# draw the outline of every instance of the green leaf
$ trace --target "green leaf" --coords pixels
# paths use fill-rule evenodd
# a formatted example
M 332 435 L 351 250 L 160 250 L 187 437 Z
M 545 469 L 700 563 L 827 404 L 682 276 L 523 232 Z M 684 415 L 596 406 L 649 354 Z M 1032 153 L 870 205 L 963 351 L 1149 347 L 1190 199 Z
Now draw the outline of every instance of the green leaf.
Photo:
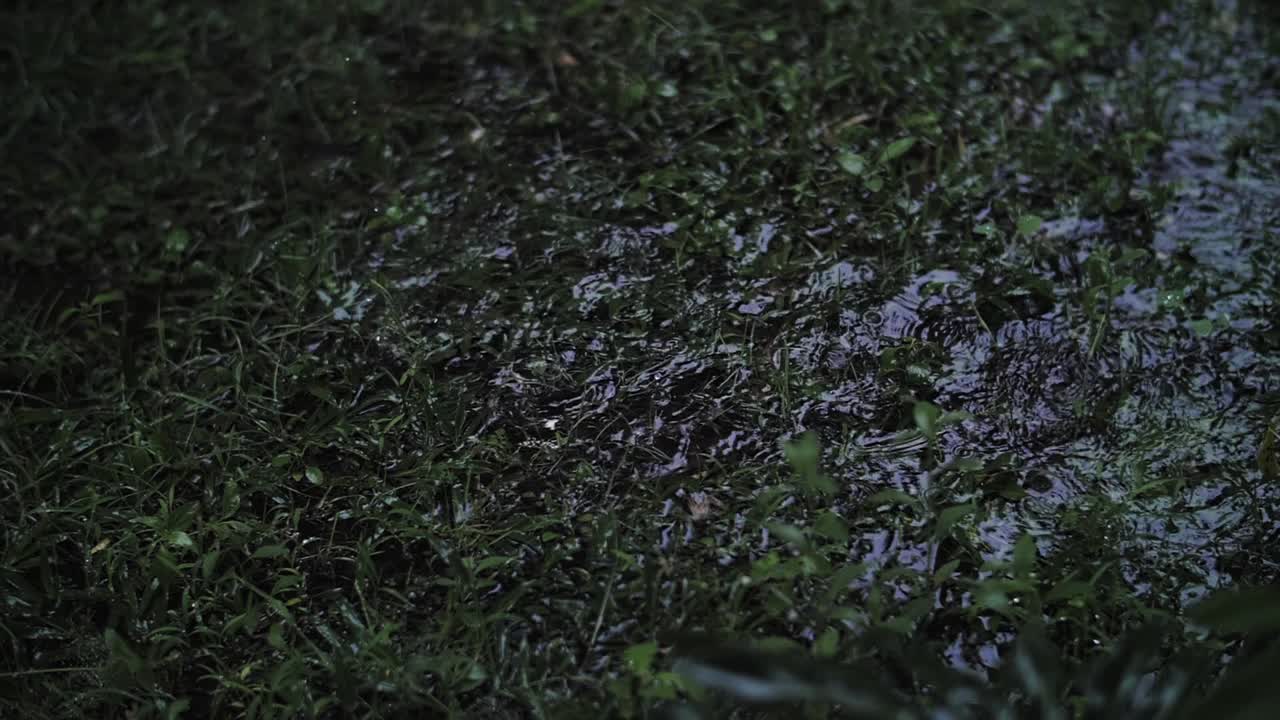
M 651 671 L 652 665 L 658 650 L 658 643 L 653 641 L 633 645 L 624 650 L 624 659 L 629 670 L 638 675 L 648 675 Z
M 1023 534 L 1015 544 L 1013 555 L 1013 574 L 1015 578 L 1025 579 L 1034 571 L 1037 553 L 1036 545 L 1033 537 L 1029 534 Z
M 917 498 L 903 491 L 895 489 L 887 489 L 876 492 L 867 499 L 868 504 L 877 505 L 904 504 L 912 505 L 918 502 Z
M 323 484 L 324 478 L 323 472 L 318 467 L 310 466 L 305 469 L 305 475 L 308 481 L 315 485 Z
M 832 627 L 827 627 L 814 643 L 814 654 L 819 657 L 828 658 L 833 657 L 838 649 L 840 634 L 836 628 Z
M 273 648 L 277 650 L 284 651 L 289 648 L 288 644 L 284 636 L 284 628 L 282 623 L 276 622 L 271 625 L 268 632 L 268 644 Z
M 865 564 L 860 563 L 856 564 L 843 566 L 831 576 L 828 589 L 824 595 L 824 604 L 830 604 L 836 601 L 840 594 L 846 592 L 853 581 L 865 575 L 867 571 Z
M 507 565 L 511 562 L 513 558 L 509 556 L 488 556 L 477 562 L 473 572 L 477 574 L 490 569 Z
M 898 615 L 881 623 L 880 627 L 887 630 L 904 635 L 913 632 L 918 622 L 929 614 L 932 610 L 934 602 L 934 597 L 930 594 L 913 600 L 906 604 Z
M 143 670 L 145 663 L 144 659 L 135 652 L 124 637 L 112 628 L 107 628 L 104 632 L 104 643 L 109 653 L 111 661 L 120 663 L 132 673 L 137 673 Z
M 771 522 L 766 524 L 767 528 L 782 541 L 790 545 L 801 548 L 806 547 L 809 543 L 803 529 L 795 525 L 779 522 Z
M 203 579 L 207 580 L 212 579 L 214 570 L 216 569 L 217 563 L 221 556 L 221 551 L 214 550 L 206 553 L 202 556 L 200 564 L 201 575 Z
M 1211 628 L 1221 633 L 1258 633 L 1280 631 L 1280 586 L 1270 586 L 1228 590 L 1216 592 L 1192 609 L 1189 614 L 1193 621 Z
M 866 165 L 865 159 L 860 155 L 849 151 L 845 151 L 837 155 L 836 162 L 843 171 L 853 176 L 861 176 L 865 170 Z
M 911 717 L 908 702 L 888 691 L 882 675 L 869 666 L 850 666 L 803 656 L 797 653 L 772 652 L 738 643 L 702 642 L 677 647 L 676 671 L 688 679 L 709 689 L 721 691 L 738 700 L 753 703 L 819 702 L 841 704 L 847 716 L 857 718 Z
M 1199 337 L 1205 337 L 1213 333 L 1214 327 L 1214 323 L 1211 319 L 1200 318 L 1188 322 L 1191 328 Z
M 593 12 L 603 5 L 603 0 L 579 0 L 568 8 L 565 12 L 566 17 L 573 18 L 578 17 Z
M 943 539 L 949 535 L 952 528 L 961 520 L 969 515 L 975 513 L 977 509 L 975 503 L 967 503 L 949 507 L 940 512 L 938 518 L 938 523 L 935 530 L 935 535 L 938 540 Z
M 1069 601 L 1075 598 L 1085 597 L 1093 592 L 1093 585 L 1089 582 L 1068 577 L 1057 584 L 1045 595 L 1044 600 L 1045 604 L 1061 601 Z
M 906 137 L 893 142 L 885 148 L 880 157 L 880 163 L 883 164 L 890 162 L 900 157 L 912 148 L 916 142 L 915 137 Z
M 1065 674 L 1059 659 L 1060 653 L 1047 639 L 1040 623 L 1032 621 L 1021 629 L 1019 639 L 1015 647 L 1009 669 L 1013 679 L 1025 696 L 1038 703 L 1042 711 L 1041 718 L 1067 718 L 1066 714 L 1060 709 L 1060 694 Z
M 943 413 L 937 420 L 937 426 L 942 427 L 959 424 L 966 420 L 972 419 L 972 414 L 966 411 L 961 410 L 959 411 L 948 411 Z
M 795 472 L 802 476 L 816 474 L 820 452 L 816 434 L 812 432 L 807 432 L 787 443 L 784 449 L 785 456 Z
M 1276 716 L 1276 708 L 1280 706 L 1280 683 L 1275 682 L 1275 668 L 1280 666 L 1280 644 L 1274 644 L 1254 657 L 1234 659 L 1227 671 L 1210 694 L 1195 705 L 1185 717 L 1207 720 L 1270 720 Z
M 776 552 L 771 552 L 753 562 L 751 573 L 751 581 L 756 582 L 767 580 L 774 576 L 781 562 L 780 558 Z
M 949 580 L 953 575 L 961 562 L 959 559 L 953 559 L 939 567 L 934 573 L 932 578 L 935 585 L 939 585 Z
M 281 557 L 288 554 L 288 550 L 285 546 L 279 545 L 268 545 L 258 548 L 252 555 L 252 559 L 272 559 Z
M 844 519 L 834 511 L 825 511 L 816 518 L 813 528 L 820 534 L 832 540 L 843 543 L 848 541 L 850 537 L 849 529 Z
M 807 432 L 784 445 L 784 452 L 789 462 L 799 479 L 803 489 L 815 494 L 826 495 L 834 493 L 836 489 L 834 482 L 819 471 L 820 450 L 816 434 L 812 432 Z
M 273 584 L 272 589 L 272 595 L 277 595 L 285 591 L 299 586 L 303 584 L 304 580 L 303 576 L 299 574 L 281 574 Z
M 96 307 L 105 304 L 122 301 L 125 296 L 122 290 L 116 289 L 95 295 L 89 302 L 90 307 Z
M 167 233 L 164 243 L 164 250 L 167 255 L 179 255 L 183 253 L 188 249 L 190 242 L 190 234 L 183 228 L 179 227 L 171 230 Z
M 638 80 L 627 84 L 623 91 L 623 102 L 624 106 L 629 108 L 634 107 L 644 101 L 649 92 L 647 84 L 643 81 Z
M 931 403 L 923 401 L 919 401 L 914 404 L 913 409 L 913 415 L 917 428 L 928 437 L 932 437 L 936 432 L 938 421 L 942 414 L 940 409 Z
M 1044 221 L 1040 216 L 1033 214 L 1028 214 L 1020 217 L 1017 222 L 1017 233 L 1025 237 L 1030 237 L 1040 230 Z

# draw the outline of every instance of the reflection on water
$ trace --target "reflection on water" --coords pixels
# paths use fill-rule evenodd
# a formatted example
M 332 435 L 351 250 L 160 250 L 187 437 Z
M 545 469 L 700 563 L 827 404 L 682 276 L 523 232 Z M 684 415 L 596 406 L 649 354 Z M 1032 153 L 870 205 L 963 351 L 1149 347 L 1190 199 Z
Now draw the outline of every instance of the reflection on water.
M 661 553 L 712 535 L 731 565 L 733 548 L 768 549 L 771 541 L 739 514 L 682 519 L 673 493 L 700 492 L 745 467 L 771 483 L 784 462 L 778 441 L 806 429 L 819 433 L 826 451 L 823 464 L 844 489 L 836 508 L 859 518 L 848 559 L 867 564 L 868 578 L 888 567 L 936 570 L 940 545 L 929 539 L 928 522 L 903 511 L 864 512 L 863 500 L 878 490 L 894 489 L 944 505 L 982 500 L 982 511 L 964 531 L 985 559 L 1006 559 L 1019 536 L 1030 531 L 1048 556 L 1086 535 L 1124 553 L 1124 577 L 1140 595 L 1175 584 L 1187 601 L 1232 579 L 1223 559 L 1276 528 L 1280 490 L 1262 484 L 1251 462 L 1261 428 L 1255 397 L 1276 390 L 1277 359 L 1252 349 L 1275 313 L 1275 235 L 1280 229 L 1280 186 L 1273 175 L 1277 157 L 1231 157 L 1228 146 L 1280 103 L 1263 78 L 1278 62 L 1239 37 L 1239 52 L 1213 68 L 1192 47 L 1180 53 L 1173 19 L 1145 53 L 1168 53 L 1170 143 L 1137 190 L 1174 186 L 1173 198 L 1150 238 L 1119 237 L 1101 218 L 1049 217 L 1027 247 L 962 261 L 946 246 L 946 228 L 924 230 L 942 261 L 909 273 L 881 254 L 806 257 L 802 240 L 854 234 L 857 218 L 808 230 L 780 218 L 743 225 L 574 225 L 535 241 L 523 237 L 518 207 L 496 208 L 481 229 L 457 227 L 460 251 L 428 262 L 402 258 L 378 269 L 399 273 L 387 290 L 419 319 L 386 334 L 393 354 L 430 364 L 448 346 L 444 371 L 484 377 L 467 411 L 486 416 L 472 442 L 516 441 L 529 450 L 526 464 L 508 471 L 567 501 L 648 492 L 662 501 Z M 905 409 L 918 398 L 971 417 L 942 431 L 933 449 Z M 474 268 L 494 262 L 519 269 L 502 288 L 477 285 Z M 938 467 L 960 457 L 977 458 L 984 474 L 970 486 Z M 1141 276 L 1096 304 L 1096 276 Z M 1111 248 L 1136 244 L 1146 253 L 1107 271 Z M 1183 307 L 1208 307 L 1205 317 L 1185 315 Z M 350 296 L 344 305 L 364 309 L 365 298 Z

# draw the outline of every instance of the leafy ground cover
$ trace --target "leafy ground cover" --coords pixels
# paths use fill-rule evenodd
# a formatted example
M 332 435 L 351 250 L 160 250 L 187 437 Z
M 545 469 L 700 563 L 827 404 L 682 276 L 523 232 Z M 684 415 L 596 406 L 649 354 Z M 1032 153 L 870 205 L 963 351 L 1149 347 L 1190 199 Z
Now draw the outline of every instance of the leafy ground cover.
M 1266 712 L 1266 684 L 1243 659 L 1268 656 L 1277 566 L 1277 230 L 1280 226 L 1280 104 L 1274 11 L 1267 3 L 895 2 L 408 3 L 283 1 L 274 4 L 80 3 L 72 11 L 21 1 L 0 18 L 7 119 L 1 136 L 0 505 L 0 706 L 15 717 L 573 717 L 766 713 L 788 702 L 812 716 L 990 716 L 1002 701 L 1010 716 L 1171 717 L 1180 712 Z M 1229 658 L 1238 672 L 1217 695 L 1203 695 Z

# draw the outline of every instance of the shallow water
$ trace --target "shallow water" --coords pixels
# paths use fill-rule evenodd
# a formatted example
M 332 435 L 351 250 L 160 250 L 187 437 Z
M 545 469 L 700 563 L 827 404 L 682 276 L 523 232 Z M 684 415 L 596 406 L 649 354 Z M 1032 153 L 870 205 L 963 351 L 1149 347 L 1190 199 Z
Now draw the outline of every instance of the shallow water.
M 483 490 L 494 514 L 544 506 L 657 506 L 654 551 L 662 556 L 710 535 L 728 565 L 771 548 L 769 537 L 745 528 L 741 511 L 716 523 L 680 520 L 671 508 L 702 492 L 740 506 L 785 464 L 779 442 L 809 429 L 822 438 L 824 467 L 842 488 L 834 506 L 855 521 L 849 561 L 867 563 L 869 576 L 892 567 L 936 570 L 939 550 L 921 518 L 869 510 L 865 499 L 886 487 L 929 498 L 938 508 L 979 499 L 981 509 L 963 530 L 986 560 L 1007 558 L 1020 534 L 1031 532 L 1047 558 L 1095 543 L 1117 550 L 1131 591 L 1188 601 L 1233 581 L 1239 567 L 1276 569 L 1265 548 L 1280 526 L 1280 490 L 1263 480 L 1252 460 L 1266 420 L 1258 400 L 1276 389 L 1280 361 L 1260 335 L 1274 323 L 1280 200 L 1275 144 L 1233 157 L 1232 145 L 1280 110 L 1274 81 L 1278 61 L 1263 51 L 1227 4 L 1220 25 L 1202 36 L 1172 15 L 1133 52 L 1134 61 L 1160 56 L 1170 137 L 1132 192 L 1175 191 L 1149 236 L 1122 236 L 1103 219 L 1065 213 L 1047 219 L 1035 237 L 999 256 L 967 257 L 946 240 L 955 227 L 916 227 L 924 258 L 909 268 L 877 253 L 826 256 L 806 249 L 806 239 L 859 235 L 861 219 L 835 212 L 820 226 L 798 224 L 782 211 L 737 209 L 696 227 L 661 221 L 627 226 L 573 220 L 575 196 L 548 186 L 533 197 L 556 207 L 564 226 L 547 228 L 517 204 L 498 204 L 466 230 L 450 225 L 452 252 L 427 262 L 406 253 L 379 258 L 375 270 L 395 278 L 383 295 L 407 311 L 380 333 L 392 355 L 437 364 L 440 378 L 471 377 L 468 432 L 428 427 L 429 442 L 472 454 L 489 443 L 515 446 L 522 463 Z M 914 426 L 908 404 L 918 398 L 970 417 L 941 431 L 936 450 Z M 358 322 L 374 291 L 335 310 Z M 944 470 L 958 457 L 980 460 L 978 474 Z M 1096 280 L 1134 276 L 1099 301 Z M 762 485 L 744 494 L 738 475 L 758 471 Z M 991 648 L 975 641 L 976 661 L 991 662 Z M 512 278 L 509 285 L 477 284 L 475 278 Z M 1128 92 L 1132 76 L 1116 79 L 1116 93 Z M 1144 250 L 1126 258 L 1113 247 Z

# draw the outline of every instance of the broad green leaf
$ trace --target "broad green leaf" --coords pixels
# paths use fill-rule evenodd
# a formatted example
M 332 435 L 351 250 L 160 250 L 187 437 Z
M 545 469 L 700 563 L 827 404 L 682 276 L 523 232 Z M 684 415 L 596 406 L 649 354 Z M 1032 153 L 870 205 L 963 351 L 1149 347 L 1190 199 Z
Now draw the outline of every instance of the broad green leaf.
M 941 511 L 938 516 L 938 521 L 935 532 L 936 538 L 940 540 L 948 536 L 952 528 L 962 519 L 976 512 L 976 506 L 973 502 L 949 507 Z
M 115 289 L 95 295 L 89 302 L 90 307 L 95 307 L 114 302 L 122 301 L 125 296 L 123 290 Z
M 273 648 L 280 651 L 286 651 L 289 647 L 284 635 L 284 628 L 282 623 L 277 622 L 271 625 L 268 632 L 268 644 Z
M 881 623 L 880 627 L 901 634 L 908 634 L 913 632 L 918 622 L 930 613 L 934 602 L 931 594 L 913 600 L 906 604 L 896 616 Z
M 804 702 L 839 703 L 847 716 L 857 718 L 906 717 L 910 705 L 887 689 L 883 677 L 869 667 L 851 666 L 807 657 L 799 653 L 772 652 L 738 643 L 703 642 L 693 646 L 677 648 L 676 672 L 709 689 L 719 690 L 740 701 L 755 703 L 781 703 Z
M 787 459 L 795 472 L 802 476 L 817 473 L 818 463 L 820 452 L 816 434 L 812 432 L 807 432 L 785 444 L 784 451 Z
M 861 176 L 865 170 L 866 166 L 866 162 L 861 155 L 848 151 L 844 151 L 839 154 L 836 159 L 838 165 L 847 173 L 853 176 Z
M 658 642 L 650 641 L 629 646 L 624 652 L 624 658 L 630 671 L 638 675 L 646 675 L 650 673 L 654 659 L 658 650 Z
M 1066 720 L 1067 715 L 1060 705 L 1060 689 L 1064 680 L 1064 674 L 1057 649 L 1045 638 L 1042 627 L 1035 621 L 1022 628 L 1018 642 L 1015 646 L 1010 667 L 1014 681 L 1018 684 L 1025 695 L 1037 702 L 1041 710 L 1040 717 L 1046 720 Z
M 1023 534 L 1016 543 L 1014 548 L 1012 568 L 1014 577 L 1021 579 L 1028 578 L 1035 568 L 1037 550 L 1034 538 L 1029 534 Z
M 791 545 L 798 547 L 806 547 L 808 544 L 808 540 L 803 529 L 795 525 L 779 522 L 771 522 L 766 525 L 769 530 L 781 540 Z
M 816 518 L 813 528 L 820 534 L 832 540 L 839 542 L 848 542 L 850 535 L 848 527 L 844 519 L 834 511 L 825 511 Z
M 831 576 L 828 589 L 824 595 L 824 604 L 834 603 L 840 595 L 848 590 L 853 581 L 866 575 L 867 570 L 864 563 L 843 566 Z
M 966 420 L 972 419 L 972 414 L 966 411 L 960 410 L 958 411 L 947 411 L 941 414 L 937 421 L 937 426 L 942 427 L 959 424 Z
M 801 487 L 808 492 L 821 495 L 829 495 L 835 492 L 836 486 L 832 480 L 821 473 L 819 467 L 820 449 L 816 434 L 812 432 L 805 432 L 799 437 L 788 442 L 784 446 L 785 455 L 799 479 Z
M 900 157 L 912 148 L 916 142 L 915 137 L 906 137 L 893 142 L 885 148 L 880 157 L 880 161 L 882 164 L 890 162 Z
M 918 502 L 917 498 L 905 492 L 895 489 L 887 489 L 876 492 L 867 499 L 868 503 L 874 505 L 905 504 L 914 504 Z
M 952 577 L 962 561 L 958 559 L 954 559 L 940 566 L 934 573 L 932 578 L 935 585 L 939 585 L 948 580 Z
M 913 415 L 917 428 L 928 437 L 933 436 L 936 432 L 938 421 L 942 414 L 940 408 L 928 402 L 922 401 L 917 401 L 913 407 Z
M 185 252 L 188 248 L 190 244 L 190 234 L 183 228 L 180 227 L 171 229 L 165 236 L 164 249 L 166 254 L 173 255 L 179 255 Z
M 1087 596 L 1093 592 L 1093 585 L 1085 581 L 1069 577 L 1056 584 L 1044 597 L 1044 603 L 1051 603 L 1061 601 L 1066 601 Z
M 477 562 L 474 568 L 474 572 L 479 573 L 497 567 L 501 567 L 510 563 L 512 559 L 510 556 L 488 556 Z
M 1040 216 L 1033 214 L 1028 214 L 1020 217 L 1017 222 L 1017 233 L 1025 237 L 1030 237 L 1040 230 L 1044 221 Z
M 838 648 L 840 637 L 840 633 L 835 627 L 827 627 L 814 643 L 814 654 L 819 657 L 829 658 L 834 656 Z
M 252 559 L 272 559 L 281 557 L 288 554 L 288 550 L 285 546 L 279 545 L 268 545 L 258 548 L 252 555 Z
M 107 628 L 104 632 L 104 643 L 109 653 L 112 661 L 121 663 L 131 672 L 136 673 L 142 671 L 145 666 L 145 660 L 135 652 L 126 639 L 113 628 Z
M 1222 633 L 1256 633 L 1280 631 L 1280 586 L 1236 589 L 1216 592 L 1193 608 L 1189 614 L 1192 620 Z

